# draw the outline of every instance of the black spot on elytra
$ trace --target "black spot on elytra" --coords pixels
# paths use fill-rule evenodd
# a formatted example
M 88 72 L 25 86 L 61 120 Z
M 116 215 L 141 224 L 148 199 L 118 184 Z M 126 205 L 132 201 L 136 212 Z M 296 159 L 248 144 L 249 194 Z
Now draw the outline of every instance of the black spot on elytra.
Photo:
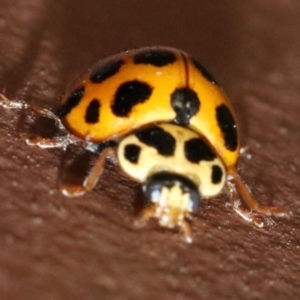
M 165 49 L 148 49 L 146 50 L 142 50 L 135 55 L 134 58 L 134 63 L 137 64 L 143 64 L 152 65 L 158 67 L 162 67 L 175 62 L 176 61 L 176 57 L 173 52 Z
M 196 60 L 192 58 L 192 61 L 195 67 L 199 70 L 203 77 L 204 77 L 209 81 L 214 84 L 218 84 L 217 82 L 210 72 L 201 64 Z
M 190 120 L 192 116 L 193 116 L 199 111 L 200 107 L 200 101 L 196 93 L 196 92 L 191 89 L 187 88 L 178 88 L 172 93 L 171 98 L 171 103 L 172 107 L 176 113 L 176 116 L 174 122 L 177 124 L 185 126 L 189 125 Z
M 146 83 L 138 80 L 134 80 L 132 81 L 128 81 L 120 85 L 114 97 L 113 103 L 111 107 L 114 114 L 119 117 L 124 117 L 128 116 L 131 111 L 134 107 L 136 105 L 140 103 L 144 103 L 151 95 L 152 91 L 152 87 Z
M 93 124 L 98 122 L 99 121 L 100 107 L 100 103 L 98 99 L 93 99 L 89 104 L 86 110 L 85 117 L 85 121 L 88 123 Z
M 132 163 L 137 163 L 139 158 L 139 155 L 141 150 L 140 146 L 133 144 L 128 144 L 130 145 L 126 145 L 124 149 L 124 155 L 126 159 Z
M 73 91 L 67 99 L 65 103 L 57 110 L 57 115 L 61 118 L 65 117 L 66 115 L 70 113 L 72 109 L 78 105 L 84 94 L 85 88 L 84 86 L 80 86 Z
M 203 160 L 207 161 L 211 161 L 215 159 L 216 155 L 205 141 L 199 137 L 200 138 L 194 138 L 189 140 L 185 142 L 184 147 L 184 153 L 187 160 L 193 163 L 198 163 Z
M 213 184 L 217 184 L 221 182 L 223 174 L 222 169 L 217 165 L 213 165 L 212 170 L 211 179 Z
M 218 124 L 222 132 L 224 138 L 225 146 L 228 150 L 233 151 L 235 151 L 238 145 L 238 139 L 236 126 L 235 121 L 230 111 L 226 105 L 222 104 L 216 108 L 216 116 Z
M 116 74 L 124 63 L 124 61 L 122 60 L 118 60 L 112 59 L 108 61 L 101 62 L 97 65 L 91 70 L 90 78 L 91 82 L 96 83 L 100 83 Z
M 161 128 L 156 126 L 152 126 L 154 127 L 147 128 L 137 133 L 136 134 L 137 138 L 143 143 L 147 145 L 155 148 L 158 152 L 160 154 L 164 156 L 171 156 L 173 155 L 175 151 L 176 141 L 174 137 L 169 133 Z

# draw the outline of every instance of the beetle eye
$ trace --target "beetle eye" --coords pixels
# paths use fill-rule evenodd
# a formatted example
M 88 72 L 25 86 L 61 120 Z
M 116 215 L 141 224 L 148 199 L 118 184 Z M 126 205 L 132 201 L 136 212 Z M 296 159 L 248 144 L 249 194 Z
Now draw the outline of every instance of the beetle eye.
M 189 207 L 191 211 L 195 211 L 199 207 L 200 201 L 200 197 L 197 186 L 194 182 L 187 178 L 181 175 L 167 172 L 160 172 L 148 177 L 148 178 L 143 186 L 143 191 L 147 199 L 152 202 L 158 202 L 162 192 L 163 188 L 171 189 L 175 184 L 178 184 L 183 194 L 189 194 Z

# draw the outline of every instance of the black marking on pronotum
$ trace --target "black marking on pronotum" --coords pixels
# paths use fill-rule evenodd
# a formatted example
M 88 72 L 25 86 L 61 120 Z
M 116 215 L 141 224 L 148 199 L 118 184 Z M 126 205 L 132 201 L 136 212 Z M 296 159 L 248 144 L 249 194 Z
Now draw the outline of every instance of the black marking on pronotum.
M 238 139 L 236 126 L 234 118 L 230 111 L 226 105 L 222 104 L 216 108 L 216 115 L 217 121 L 223 135 L 224 139 L 224 143 L 226 148 L 231 151 L 235 151 L 237 149 L 238 143 Z
M 175 62 L 176 61 L 176 57 L 172 51 L 164 49 L 146 49 L 138 52 L 134 57 L 134 63 L 137 64 L 143 64 L 152 65 L 158 67 L 162 67 Z
M 194 138 L 185 142 L 184 147 L 184 153 L 187 160 L 193 163 L 198 163 L 203 160 L 206 161 L 211 161 L 215 159 L 216 155 L 210 147 L 203 139 L 199 138 Z
M 136 133 L 137 138 L 143 143 L 147 145 L 155 148 L 158 152 L 160 154 L 164 156 L 170 156 L 174 154 L 176 145 L 176 141 L 174 137 L 169 133 L 161 128 L 157 126 L 152 126 L 154 127 L 147 128 L 141 131 Z
M 85 121 L 90 124 L 94 124 L 98 122 L 99 121 L 100 107 L 100 103 L 98 99 L 93 99 L 89 104 L 86 110 L 85 117 Z
M 178 184 L 183 194 L 189 194 L 189 198 L 191 205 L 192 210 L 195 211 L 199 207 L 200 201 L 200 197 L 197 185 L 192 181 L 188 178 L 179 174 L 177 174 L 166 172 L 160 172 L 154 174 L 148 178 L 143 186 L 143 191 L 148 199 L 151 201 L 158 201 L 157 197 L 160 197 L 163 188 L 171 189 L 175 184 Z
M 196 68 L 197 69 L 199 70 L 203 77 L 204 77 L 209 81 L 214 84 L 217 84 L 218 85 L 217 81 L 215 79 L 209 71 L 201 64 L 196 60 L 192 58 L 193 59 L 191 59 L 193 63 Z
M 138 104 L 143 103 L 151 96 L 152 91 L 152 87 L 148 84 L 144 82 L 137 80 L 131 80 L 133 81 L 128 81 L 120 85 L 115 94 L 112 106 L 111 107 L 114 114 L 119 117 L 124 117 L 128 116 L 131 111 L 134 107 L 134 106 Z
M 171 103 L 172 107 L 176 113 L 176 116 L 174 122 L 179 125 L 185 126 L 189 125 L 190 120 L 192 116 L 193 116 L 199 111 L 200 107 L 200 101 L 198 97 L 196 92 L 191 89 L 187 88 L 178 88 L 172 93 L 171 98 Z
M 101 61 L 91 70 L 90 79 L 92 83 L 100 83 L 116 74 L 124 63 L 124 61 L 123 60 L 109 59 L 111 60 L 101 62 Z
M 124 157 L 129 161 L 136 164 L 138 162 L 139 156 L 141 149 L 141 147 L 137 145 L 133 144 L 129 144 L 125 146 L 124 151 Z
M 213 165 L 212 170 L 211 179 L 213 184 L 217 184 L 221 182 L 223 174 L 222 169 L 217 165 Z
M 74 90 L 69 96 L 63 105 L 58 109 L 57 114 L 61 119 L 71 112 L 72 109 L 78 105 L 84 94 L 85 88 L 84 86 L 80 86 Z

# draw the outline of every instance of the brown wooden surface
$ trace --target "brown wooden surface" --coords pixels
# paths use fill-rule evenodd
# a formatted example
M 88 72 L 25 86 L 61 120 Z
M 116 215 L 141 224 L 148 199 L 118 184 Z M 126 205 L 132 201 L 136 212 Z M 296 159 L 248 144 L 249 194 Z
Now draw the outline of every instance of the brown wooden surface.
M 225 193 L 210 202 L 204 200 L 193 221 L 194 244 L 185 245 L 176 233 L 160 229 L 153 223 L 138 231 L 133 225 L 140 197 L 139 187 L 121 174 L 117 167 L 108 162 L 102 177 L 95 190 L 79 198 L 65 198 L 57 189 L 57 183 L 66 160 L 72 159 L 74 154 L 57 150 L 44 150 L 26 145 L 17 137 L 26 130 L 22 125 L 28 121 L 23 112 L 0 110 L 0 178 L 1 190 L 0 213 L 0 299 L 235 299 L 299 299 L 300 287 L 300 220 L 299 216 L 300 198 L 300 132 L 300 38 L 300 2 L 296 0 L 283 1 L 241 0 L 206 1 L 166 0 L 139 1 L 95 0 L 78 1 L 64 0 L 0 0 L 0 90 L 11 99 L 22 99 L 30 103 L 53 109 L 57 107 L 57 98 L 72 79 L 93 63 L 103 57 L 127 48 L 149 45 L 166 45 L 184 49 L 206 65 L 224 87 L 235 106 L 240 119 L 244 144 L 248 146 L 247 153 L 240 158 L 241 175 L 261 203 L 284 205 L 294 212 L 291 220 L 276 220 L 274 226 L 259 230 L 244 222 L 226 205 L 228 197 Z

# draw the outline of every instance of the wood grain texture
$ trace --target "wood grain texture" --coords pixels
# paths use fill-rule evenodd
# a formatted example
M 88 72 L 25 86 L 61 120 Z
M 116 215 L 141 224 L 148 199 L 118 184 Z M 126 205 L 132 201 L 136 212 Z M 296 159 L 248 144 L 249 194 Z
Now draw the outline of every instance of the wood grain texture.
M 199 299 L 298 299 L 300 290 L 300 218 L 299 214 L 300 176 L 300 117 L 299 87 L 300 77 L 300 6 L 298 0 L 282 1 L 277 0 L 173 1 L 164 0 L 140 1 L 98 1 L 0 0 L 0 91 L 12 99 L 18 99 L 53 110 L 57 107 L 57 98 L 71 80 L 100 58 L 128 48 L 150 45 L 167 45 L 185 50 L 209 68 L 228 93 L 239 115 L 244 143 L 248 148 L 240 160 L 240 169 L 242 176 L 261 203 L 284 205 L 294 212 L 290 220 L 276 220 L 273 226 L 259 230 L 242 221 L 227 204 L 228 197 L 225 192 L 214 200 L 203 202 L 192 223 L 194 242 L 191 246 L 182 243 L 177 233 L 159 228 L 153 223 L 138 231 L 133 225 L 137 210 L 141 207 L 139 186 L 123 176 L 117 166 L 109 161 L 96 189 L 79 198 L 66 198 L 58 191 L 57 186 L 67 163 L 79 157 L 83 165 L 88 159 L 80 149 L 58 150 L 45 150 L 25 145 L 19 138 L 20 134 L 42 132 L 48 135 L 52 125 L 46 119 L 37 126 L 33 115 L 26 116 L 26 112 L 0 109 L 0 250 L 0 299 L 92 299 L 172 299 L 176 300 Z

